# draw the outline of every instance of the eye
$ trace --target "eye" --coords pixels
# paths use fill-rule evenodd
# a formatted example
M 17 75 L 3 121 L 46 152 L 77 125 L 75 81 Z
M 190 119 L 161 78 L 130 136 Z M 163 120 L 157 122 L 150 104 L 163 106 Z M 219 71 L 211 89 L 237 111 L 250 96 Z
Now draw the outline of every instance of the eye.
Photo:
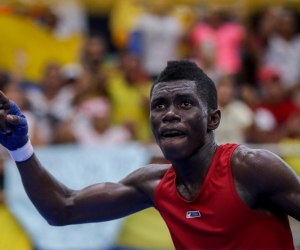
M 158 104 L 154 104 L 152 107 L 153 110 L 159 110 L 164 109 L 166 105 L 163 103 L 156 103 Z
M 158 111 L 164 109 L 167 105 L 168 101 L 165 100 L 165 98 L 155 98 L 157 99 L 153 99 L 151 102 L 151 107 L 150 105 L 152 111 L 156 110 Z
M 162 103 L 158 103 L 156 106 L 157 109 L 162 109 L 166 106 Z
M 184 101 L 181 105 L 182 108 L 186 108 L 192 106 L 192 103 L 189 101 Z

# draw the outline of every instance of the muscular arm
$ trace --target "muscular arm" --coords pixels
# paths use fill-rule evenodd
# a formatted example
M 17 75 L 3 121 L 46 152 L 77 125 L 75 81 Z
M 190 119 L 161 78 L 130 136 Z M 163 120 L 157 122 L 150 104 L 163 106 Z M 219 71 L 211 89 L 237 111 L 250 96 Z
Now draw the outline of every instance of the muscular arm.
M 42 216 L 52 225 L 63 225 L 93 222 L 98 222 L 116 219 L 136 212 L 154 205 L 153 202 L 154 191 L 156 186 L 164 172 L 165 167 L 160 165 L 148 166 L 137 170 L 122 180 L 118 183 L 101 183 L 89 186 L 81 190 L 71 190 L 54 178 L 40 163 L 34 155 L 28 161 L 21 163 L 17 163 L 24 187 L 30 199 Z
M 270 210 L 276 210 L 289 215 L 300 221 L 300 183 L 299 178 L 289 165 L 287 165 L 284 161 L 274 154 L 265 150 L 252 150 L 246 147 L 240 146 L 237 149 L 232 158 L 232 169 L 237 188 L 240 189 L 240 195 L 243 200 L 251 206 L 259 199 L 263 200 Z
M 41 164 L 34 154 L 27 134 L 28 130 L 27 122 L 25 117 L 15 103 L 11 102 L 0 90 L 0 143 L 9 150 L 18 167 L 24 187 L 30 199 L 42 216 L 52 225 L 65 225 L 78 223 L 97 222 L 116 219 L 138 211 L 154 205 L 154 194 L 155 188 L 169 166 L 161 165 L 154 165 L 142 168 L 137 170 L 122 180 L 118 183 L 101 183 L 87 187 L 81 190 L 74 190 L 70 189 L 53 177 Z

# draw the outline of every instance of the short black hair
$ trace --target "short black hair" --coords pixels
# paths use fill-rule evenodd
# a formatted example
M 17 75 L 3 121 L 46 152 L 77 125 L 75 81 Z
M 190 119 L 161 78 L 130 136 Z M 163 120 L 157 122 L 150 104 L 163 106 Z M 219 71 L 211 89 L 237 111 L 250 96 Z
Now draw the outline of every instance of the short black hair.
M 150 92 L 150 96 L 152 96 L 154 86 L 161 82 L 166 82 L 180 80 L 189 80 L 195 82 L 198 94 L 200 96 L 206 101 L 208 108 L 214 110 L 218 108 L 217 90 L 214 83 L 194 62 L 187 60 L 180 60 L 178 61 L 169 61 L 165 69 L 161 73 L 155 81 L 152 87 Z

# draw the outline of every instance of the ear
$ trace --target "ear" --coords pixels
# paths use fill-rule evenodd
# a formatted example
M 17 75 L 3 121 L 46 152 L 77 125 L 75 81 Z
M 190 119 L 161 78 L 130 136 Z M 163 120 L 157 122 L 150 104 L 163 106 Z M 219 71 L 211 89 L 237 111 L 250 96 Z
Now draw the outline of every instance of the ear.
M 217 129 L 218 125 L 219 126 L 221 118 L 221 111 L 218 109 L 214 110 L 209 111 L 208 122 L 207 126 L 207 130 L 209 131 Z

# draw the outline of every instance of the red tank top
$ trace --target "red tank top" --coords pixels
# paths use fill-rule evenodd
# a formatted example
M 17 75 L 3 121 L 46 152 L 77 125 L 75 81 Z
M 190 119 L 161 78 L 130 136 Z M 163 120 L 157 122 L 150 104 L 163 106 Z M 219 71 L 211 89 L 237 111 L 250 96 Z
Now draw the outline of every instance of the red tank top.
M 205 180 L 197 196 L 191 201 L 185 200 L 178 192 L 176 186 L 176 174 L 172 166 L 170 167 L 163 178 L 158 185 L 155 192 L 155 197 L 156 207 L 165 221 L 169 229 L 174 244 L 176 249 L 274 249 L 294 249 L 293 241 L 288 219 L 287 217 L 279 218 L 254 211 L 247 206 L 240 198 L 235 188 L 231 170 L 230 160 L 233 153 L 238 145 L 234 144 L 219 145 Z

